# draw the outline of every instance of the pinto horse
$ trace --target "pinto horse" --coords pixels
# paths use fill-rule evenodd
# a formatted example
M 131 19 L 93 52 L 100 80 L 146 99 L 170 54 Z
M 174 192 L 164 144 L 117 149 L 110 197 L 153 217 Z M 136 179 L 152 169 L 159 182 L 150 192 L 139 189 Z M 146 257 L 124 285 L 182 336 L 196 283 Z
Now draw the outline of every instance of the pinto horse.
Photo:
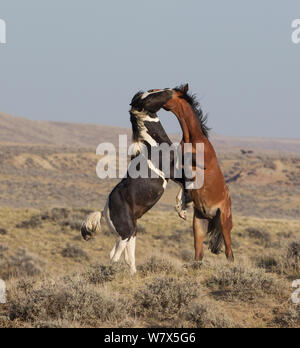
M 153 90 L 145 93 L 140 92 L 135 95 L 131 103 L 132 107 L 130 111 L 133 134 L 133 143 L 137 151 L 136 156 L 133 156 L 131 163 L 140 155 L 143 147 L 148 148 L 146 161 L 149 173 L 146 178 L 141 177 L 133 178 L 129 174 L 113 189 L 108 198 L 103 212 L 91 213 L 83 223 L 81 229 L 81 233 L 84 239 L 88 240 L 101 229 L 101 220 L 104 218 L 111 231 L 117 236 L 117 241 L 110 254 L 110 258 L 112 262 L 118 262 L 124 250 L 125 252 L 125 261 L 130 267 L 132 273 L 136 273 L 135 258 L 136 230 L 137 219 L 140 218 L 156 204 L 163 194 L 166 188 L 169 179 L 163 170 L 161 162 L 153 164 L 150 151 L 162 144 L 172 145 L 156 113 L 160 110 L 165 103 L 171 98 L 173 94 L 172 90 L 157 91 Z M 174 157 L 170 157 L 170 173 L 175 172 L 174 167 Z M 174 182 L 181 183 L 174 179 Z M 182 213 L 178 212 L 182 218 Z
M 181 126 L 183 133 L 182 148 L 186 142 L 192 145 L 194 155 L 197 144 L 204 143 L 204 168 L 193 167 L 196 172 L 204 170 L 204 183 L 202 188 L 190 190 L 190 194 L 194 204 L 194 213 L 193 224 L 195 248 L 195 259 L 200 262 L 204 256 L 203 243 L 206 235 L 210 235 L 210 240 L 209 247 L 213 253 L 218 254 L 224 240 L 226 257 L 230 261 L 234 260 L 231 244 L 231 232 L 233 225 L 232 221 L 231 200 L 229 191 L 222 172 L 218 163 L 217 157 L 214 149 L 208 138 L 208 129 L 206 125 L 206 119 L 195 97 L 188 93 L 188 85 L 172 89 L 172 97 L 164 104 L 163 108 L 175 114 Z

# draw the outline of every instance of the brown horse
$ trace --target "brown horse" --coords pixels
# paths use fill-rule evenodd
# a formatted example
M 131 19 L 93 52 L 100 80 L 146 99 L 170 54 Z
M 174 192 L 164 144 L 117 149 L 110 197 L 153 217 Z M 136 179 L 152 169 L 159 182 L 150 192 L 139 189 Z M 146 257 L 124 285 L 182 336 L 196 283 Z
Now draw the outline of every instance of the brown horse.
M 204 183 L 201 189 L 193 189 L 190 191 L 194 204 L 194 215 L 193 224 L 195 247 L 195 259 L 200 262 L 204 256 L 203 247 L 203 243 L 206 235 L 210 235 L 210 240 L 209 247 L 213 253 L 218 254 L 224 240 L 226 257 L 230 262 L 234 260 L 231 244 L 231 231 L 233 226 L 232 222 L 231 201 L 230 195 L 222 172 L 218 163 L 215 151 L 208 138 L 208 129 L 206 126 L 206 120 L 200 107 L 194 96 L 188 93 L 188 85 L 173 89 L 173 95 L 163 107 L 166 111 L 171 111 L 178 119 L 183 132 L 183 139 L 181 143 L 182 147 L 187 143 L 191 143 L 194 155 L 197 144 L 204 143 L 204 167 L 193 167 L 193 170 L 204 172 Z

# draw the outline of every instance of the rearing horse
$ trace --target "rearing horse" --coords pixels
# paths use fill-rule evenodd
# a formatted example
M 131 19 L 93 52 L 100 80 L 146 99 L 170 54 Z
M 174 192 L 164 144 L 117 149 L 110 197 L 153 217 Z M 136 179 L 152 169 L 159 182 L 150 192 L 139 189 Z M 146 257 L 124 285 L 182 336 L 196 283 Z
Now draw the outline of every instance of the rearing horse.
M 208 129 L 206 126 L 206 118 L 194 96 L 188 93 L 188 85 L 173 89 L 172 98 L 167 101 L 163 107 L 166 111 L 171 111 L 178 119 L 183 132 L 183 139 L 181 144 L 184 148 L 184 143 L 191 143 L 195 154 L 196 144 L 204 143 L 204 168 L 192 168 L 197 171 L 204 170 L 204 183 L 201 189 L 191 189 L 190 194 L 194 203 L 194 213 L 193 224 L 195 247 L 195 259 L 198 261 L 202 260 L 204 254 L 203 249 L 203 242 L 207 233 L 210 237 L 210 241 L 209 245 L 212 252 L 218 254 L 221 248 L 223 240 L 225 244 L 225 252 L 228 260 L 233 261 L 234 259 L 231 244 L 231 232 L 233 225 L 232 220 L 231 201 L 230 194 L 218 162 L 215 151 L 208 138 Z
M 156 113 L 160 110 L 165 102 L 172 97 L 172 90 L 156 91 L 152 90 L 144 93 L 140 92 L 135 95 L 131 102 L 130 119 L 132 124 L 133 136 L 133 141 L 136 153 L 132 158 L 129 169 L 135 168 L 141 164 L 135 163 L 135 159 L 142 158 L 146 163 L 145 167 L 148 174 L 145 178 L 140 175 L 137 177 L 132 177 L 129 170 L 125 177 L 115 187 L 109 195 L 106 205 L 103 211 L 90 214 L 83 223 L 81 229 L 81 234 L 85 240 L 89 240 L 95 234 L 101 230 L 101 220 L 105 219 L 112 233 L 117 236 L 117 241 L 110 254 L 110 258 L 112 262 L 118 262 L 123 252 L 125 252 L 125 259 L 130 267 L 132 273 L 136 273 L 135 258 L 135 248 L 137 228 L 137 221 L 157 203 L 165 191 L 169 179 L 183 186 L 182 180 L 176 179 L 174 175 L 169 176 L 162 163 L 163 158 L 159 157 L 159 161 L 152 161 L 152 154 L 163 144 L 172 145 L 171 141 L 167 135 Z M 170 156 L 168 162 L 170 173 L 175 173 L 174 168 L 176 164 L 174 156 Z M 181 212 L 181 206 L 177 204 L 177 210 L 181 218 L 185 216 L 184 212 Z M 148 151 L 144 152 L 145 147 Z

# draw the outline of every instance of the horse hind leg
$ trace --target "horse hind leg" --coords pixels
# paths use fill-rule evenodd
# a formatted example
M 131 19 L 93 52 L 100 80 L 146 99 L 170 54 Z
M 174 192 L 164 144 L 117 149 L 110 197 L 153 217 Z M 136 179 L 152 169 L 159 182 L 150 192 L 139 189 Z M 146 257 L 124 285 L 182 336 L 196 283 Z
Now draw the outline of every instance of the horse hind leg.
M 116 246 L 116 248 L 113 257 L 111 259 L 112 262 L 117 262 L 121 259 L 120 258 L 128 243 L 128 239 L 123 240 L 121 239 L 120 239 Z
M 112 260 L 114 256 L 119 243 L 119 240 L 117 240 L 113 248 L 110 253 L 110 260 Z
M 132 236 L 129 241 L 126 247 L 125 252 L 125 259 L 130 268 L 131 274 L 135 274 L 136 273 L 135 256 L 136 238 L 136 236 Z
M 127 245 L 124 251 L 125 257 L 125 261 L 128 266 L 130 266 L 130 262 L 128 250 L 128 245 Z
M 111 212 L 109 208 L 109 200 L 106 206 L 104 211 L 104 215 L 107 223 L 111 231 L 115 234 L 119 236 L 119 238 L 110 253 L 110 258 L 111 262 L 118 262 L 122 255 L 123 251 L 125 251 L 125 259 L 126 263 L 130 266 L 132 274 L 136 272 L 135 263 L 135 240 L 136 220 L 132 216 L 129 205 L 123 205 L 123 214 L 121 215 L 117 214 L 115 209 L 124 201 L 119 199 L 121 198 L 117 196 L 112 199 L 114 210 Z M 119 230 L 120 225 L 122 227 L 122 231 Z
M 225 245 L 225 251 L 226 257 L 228 261 L 233 262 L 234 260 L 234 255 L 232 249 L 231 231 L 232 229 L 232 217 L 230 213 L 226 213 L 226 209 L 221 212 L 220 220 L 221 218 L 221 229 Z
M 199 213 L 195 208 L 194 210 L 193 228 L 194 234 L 194 238 L 195 256 L 195 260 L 198 261 L 202 261 L 202 260 L 204 256 L 204 250 L 203 246 L 204 240 L 207 234 L 208 228 L 208 221 L 201 218 L 200 219 Z

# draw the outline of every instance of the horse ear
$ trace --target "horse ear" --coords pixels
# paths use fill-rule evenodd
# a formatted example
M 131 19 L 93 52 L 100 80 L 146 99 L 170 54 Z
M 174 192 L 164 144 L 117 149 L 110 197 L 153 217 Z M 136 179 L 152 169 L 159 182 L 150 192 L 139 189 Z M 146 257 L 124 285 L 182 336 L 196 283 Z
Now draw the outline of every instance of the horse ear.
M 184 85 L 182 89 L 182 91 L 185 95 L 188 91 L 189 89 L 189 87 L 188 83 Z

